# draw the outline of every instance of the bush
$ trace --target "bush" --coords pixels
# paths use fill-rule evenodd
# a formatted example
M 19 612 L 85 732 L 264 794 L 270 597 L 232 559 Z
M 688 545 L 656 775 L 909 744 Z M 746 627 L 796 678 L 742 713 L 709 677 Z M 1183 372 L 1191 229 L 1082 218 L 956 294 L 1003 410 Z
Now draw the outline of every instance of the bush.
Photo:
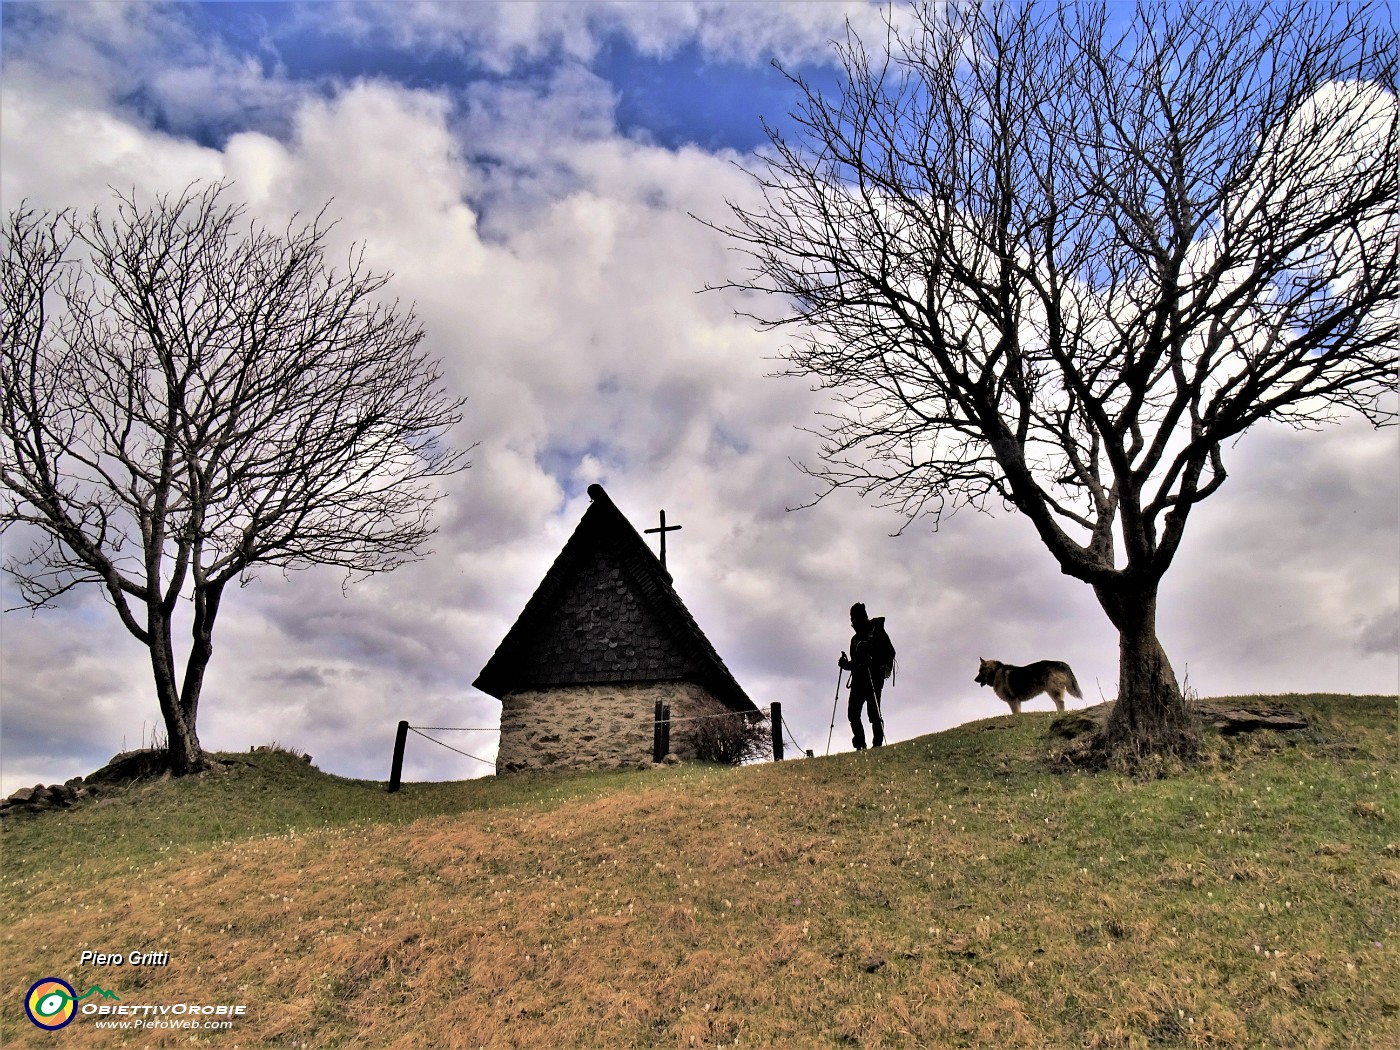
M 771 752 L 771 734 L 767 717 L 761 714 L 744 714 L 717 709 L 694 722 L 690 734 L 697 760 L 735 766 L 769 757 Z

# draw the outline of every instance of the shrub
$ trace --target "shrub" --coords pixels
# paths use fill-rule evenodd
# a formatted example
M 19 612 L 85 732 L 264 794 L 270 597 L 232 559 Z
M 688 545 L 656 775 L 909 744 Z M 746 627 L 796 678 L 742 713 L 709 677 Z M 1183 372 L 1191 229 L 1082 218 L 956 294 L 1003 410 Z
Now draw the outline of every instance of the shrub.
M 717 708 L 694 721 L 690 734 L 697 760 L 735 766 L 769 757 L 771 750 L 770 734 L 768 719 L 761 714 L 744 714 L 721 709 Z

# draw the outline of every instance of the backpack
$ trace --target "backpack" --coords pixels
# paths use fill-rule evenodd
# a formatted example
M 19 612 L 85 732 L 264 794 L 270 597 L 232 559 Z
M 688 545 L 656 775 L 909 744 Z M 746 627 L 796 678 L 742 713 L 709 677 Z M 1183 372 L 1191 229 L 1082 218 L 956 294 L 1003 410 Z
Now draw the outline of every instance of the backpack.
M 874 672 L 880 676 L 881 681 L 891 678 L 894 672 L 896 661 L 896 650 L 884 627 L 885 617 L 872 618 L 870 633 L 866 643 L 869 647 L 868 654 L 868 664 Z

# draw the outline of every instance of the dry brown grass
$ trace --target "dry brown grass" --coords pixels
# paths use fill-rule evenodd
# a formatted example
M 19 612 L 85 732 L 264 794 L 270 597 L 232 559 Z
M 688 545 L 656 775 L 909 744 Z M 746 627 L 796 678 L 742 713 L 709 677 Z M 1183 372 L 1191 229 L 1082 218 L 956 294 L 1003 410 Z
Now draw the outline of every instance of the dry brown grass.
M 598 797 L 461 812 L 404 825 L 369 824 L 259 837 L 108 868 L 90 880 L 57 871 L 6 884 L 2 988 L 12 1005 L 42 975 L 113 988 L 125 1002 L 246 1003 L 249 1012 L 230 1032 L 201 1035 L 204 1045 L 313 1047 L 796 1046 L 1212 1047 L 1382 1045 L 1400 1030 L 1396 890 L 1394 774 L 1368 754 L 1349 772 L 1332 759 L 1268 752 L 1235 757 L 1236 767 L 1151 783 L 1043 773 L 1034 757 L 1039 732 L 1025 716 L 960 738 L 936 737 L 857 756 L 727 771 L 693 767 L 617 777 L 615 791 Z M 81 1020 L 55 1037 L 38 1032 L 12 1006 L 0 1024 L 5 1046 L 191 1045 L 191 1032 L 104 1032 Z M 171 966 L 148 970 L 78 967 L 82 949 L 169 951 Z M 1299 779 L 1306 785 L 1283 806 L 1272 796 Z M 1346 786 L 1364 766 L 1377 790 Z

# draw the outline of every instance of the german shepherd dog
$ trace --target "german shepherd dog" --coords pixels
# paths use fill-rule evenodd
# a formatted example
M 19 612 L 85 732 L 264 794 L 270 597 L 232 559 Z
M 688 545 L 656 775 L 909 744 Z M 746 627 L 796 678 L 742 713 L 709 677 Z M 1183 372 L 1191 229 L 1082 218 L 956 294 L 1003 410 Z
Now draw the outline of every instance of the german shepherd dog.
M 1022 702 L 1033 698 L 1043 692 L 1049 695 L 1059 712 L 1065 711 L 1064 696 L 1065 692 L 1082 699 L 1083 695 L 1070 665 L 1060 661 L 1040 661 L 1024 666 L 1017 666 L 982 658 L 975 681 L 982 686 L 991 686 L 999 698 L 1008 703 L 1013 714 L 1020 714 Z

